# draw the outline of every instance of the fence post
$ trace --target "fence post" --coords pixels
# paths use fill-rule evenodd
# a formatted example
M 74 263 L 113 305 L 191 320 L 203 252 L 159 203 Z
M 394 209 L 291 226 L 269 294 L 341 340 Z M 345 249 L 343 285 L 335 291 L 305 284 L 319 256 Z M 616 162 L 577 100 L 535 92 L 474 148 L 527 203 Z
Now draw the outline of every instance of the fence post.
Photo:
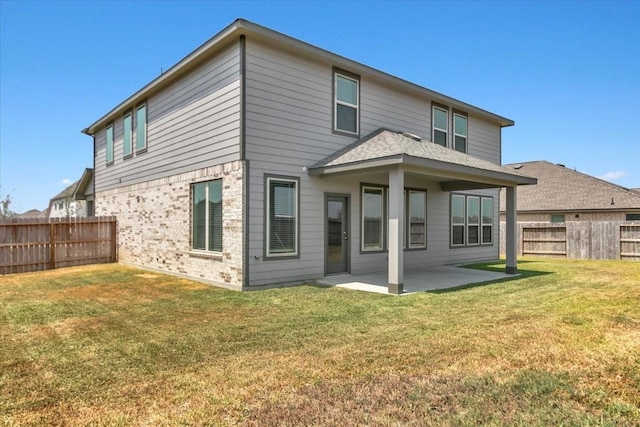
M 56 252 L 55 247 L 56 245 L 55 226 L 53 222 L 50 222 L 49 227 L 49 242 L 50 252 L 49 269 L 55 269 L 56 265 Z
M 111 251 L 112 257 L 111 262 L 116 262 L 117 260 L 117 222 L 116 217 L 110 217 L 111 223 Z

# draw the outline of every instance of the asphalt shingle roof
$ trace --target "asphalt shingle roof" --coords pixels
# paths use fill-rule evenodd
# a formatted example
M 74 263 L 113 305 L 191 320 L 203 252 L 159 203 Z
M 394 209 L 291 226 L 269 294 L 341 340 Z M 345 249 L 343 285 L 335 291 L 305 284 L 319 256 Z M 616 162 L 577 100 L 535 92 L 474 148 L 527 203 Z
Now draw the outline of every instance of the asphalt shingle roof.
M 527 162 L 510 164 L 504 166 L 510 169 L 538 179 L 537 185 L 520 186 L 517 190 L 517 211 L 559 211 L 640 209 L 640 194 L 629 189 L 562 166 L 545 161 Z M 505 205 L 505 193 L 501 192 L 500 208 L 503 212 Z
M 374 160 L 394 157 L 403 155 L 457 165 L 514 176 L 525 177 L 527 175 L 511 168 L 506 168 L 502 166 L 485 160 L 479 159 L 425 140 L 421 140 L 412 135 L 383 128 L 381 128 L 311 166 L 311 169 L 359 163 Z

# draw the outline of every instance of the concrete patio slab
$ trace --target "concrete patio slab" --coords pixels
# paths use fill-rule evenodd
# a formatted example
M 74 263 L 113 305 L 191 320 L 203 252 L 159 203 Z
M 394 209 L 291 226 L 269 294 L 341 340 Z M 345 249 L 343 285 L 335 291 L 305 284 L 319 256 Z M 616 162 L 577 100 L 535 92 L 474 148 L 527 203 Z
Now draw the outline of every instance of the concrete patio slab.
M 404 295 L 420 292 L 459 287 L 465 285 L 483 283 L 507 278 L 511 278 L 515 276 L 504 273 L 494 272 L 451 266 L 443 266 L 439 267 L 404 270 Z M 384 294 L 388 294 L 387 272 L 376 273 L 355 275 L 347 274 L 330 275 L 316 281 L 319 283 L 350 289 Z

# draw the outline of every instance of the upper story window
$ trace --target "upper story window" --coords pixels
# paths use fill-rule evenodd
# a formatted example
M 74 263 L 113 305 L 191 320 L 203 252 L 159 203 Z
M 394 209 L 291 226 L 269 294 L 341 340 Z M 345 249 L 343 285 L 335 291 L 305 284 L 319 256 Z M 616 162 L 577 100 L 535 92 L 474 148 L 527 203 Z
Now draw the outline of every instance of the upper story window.
M 447 146 L 448 132 L 448 111 L 442 107 L 433 106 L 432 123 L 433 133 L 432 137 L 432 141 L 436 143 L 445 147 Z
M 132 127 L 132 114 L 133 113 L 129 112 L 124 115 L 123 120 L 123 156 L 125 159 L 132 156 L 132 146 L 133 142 Z
M 463 115 L 458 113 L 454 113 L 454 149 L 463 153 L 467 153 L 467 117 Z
M 142 104 L 136 108 L 136 152 L 142 152 L 146 150 L 147 146 L 147 104 Z
M 114 160 L 114 141 L 113 124 L 109 124 L 106 129 L 106 162 L 107 166 L 113 164 Z
M 355 75 L 341 71 L 334 71 L 334 131 L 357 135 L 359 134 L 359 77 Z

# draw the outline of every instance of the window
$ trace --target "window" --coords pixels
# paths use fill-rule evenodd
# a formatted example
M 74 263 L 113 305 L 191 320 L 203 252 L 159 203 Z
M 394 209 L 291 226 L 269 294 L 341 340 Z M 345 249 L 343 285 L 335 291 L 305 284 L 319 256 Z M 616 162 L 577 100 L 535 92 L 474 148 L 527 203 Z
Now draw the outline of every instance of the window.
M 479 244 L 479 218 L 480 214 L 479 197 L 473 196 L 468 196 L 467 199 L 467 245 L 475 245 Z
M 267 212 L 266 255 L 270 257 L 298 256 L 298 181 L 294 179 L 267 177 Z
M 452 227 L 451 242 L 452 246 L 457 246 L 464 245 L 465 241 L 465 201 L 465 196 L 461 195 L 452 195 L 451 200 L 451 221 Z
M 447 146 L 448 126 L 448 111 L 442 108 L 434 106 L 433 109 L 432 122 L 433 120 L 433 132 L 432 141 L 436 143 L 445 147 Z
M 388 238 L 386 223 L 389 217 L 389 199 L 385 193 L 388 189 L 382 186 L 364 185 L 361 190 L 361 248 L 362 252 L 373 251 L 382 251 L 387 249 L 386 239 Z M 406 189 L 404 193 L 404 217 L 402 234 L 403 238 L 403 249 L 426 249 L 426 191 Z
M 222 236 L 223 232 L 222 215 L 223 206 L 222 203 L 222 180 L 216 180 L 212 181 L 192 184 L 192 249 L 214 252 L 222 252 Z
M 146 104 L 142 104 L 136 108 L 136 152 L 143 152 L 147 147 L 147 117 Z
M 558 214 L 554 215 L 551 215 L 550 222 L 553 223 L 564 223 L 565 221 L 565 215 L 563 214 Z
M 106 162 L 107 166 L 113 164 L 114 160 L 114 142 L 113 125 L 109 125 L 106 129 Z
M 357 135 L 359 132 L 359 81 L 358 77 L 353 75 L 347 77 L 346 73 L 334 72 L 334 130 L 340 132 L 344 132 Z
M 132 116 L 131 112 L 126 113 L 123 119 L 123 155 L 125 159 L 132 156 Z
M 467 152 L 467 117 L 458 113 L 454 113 L 454 149 L 460 152 L 465 153 Z
M 408 234 L 409 248 L 426 248 L 426 192 L 409 190 L 408 192 L 407 209 L 407 220 L 404 224 L 408 224 Z
M 494 207 L 492 198 L 488 198 L 482 197 L 482 218 L 481 241 L 482 244 L 489 244 L 493 243 L 493 223 Z
M 451 246 L 473 246 L 481 244 L 487 245 L 493 243 L 493 237 L 494 203 L 493 198 L 458 194 L 451 194 Z
M 384 224 L 383 211 L 384 201 L 383 188 L 369 187 L 362 187 L 362 251 L 383 250 L 383 236 Z
M 640 221 L 640 213 L 636 213 L 638 214 L 626 214 L 626 221 Z

